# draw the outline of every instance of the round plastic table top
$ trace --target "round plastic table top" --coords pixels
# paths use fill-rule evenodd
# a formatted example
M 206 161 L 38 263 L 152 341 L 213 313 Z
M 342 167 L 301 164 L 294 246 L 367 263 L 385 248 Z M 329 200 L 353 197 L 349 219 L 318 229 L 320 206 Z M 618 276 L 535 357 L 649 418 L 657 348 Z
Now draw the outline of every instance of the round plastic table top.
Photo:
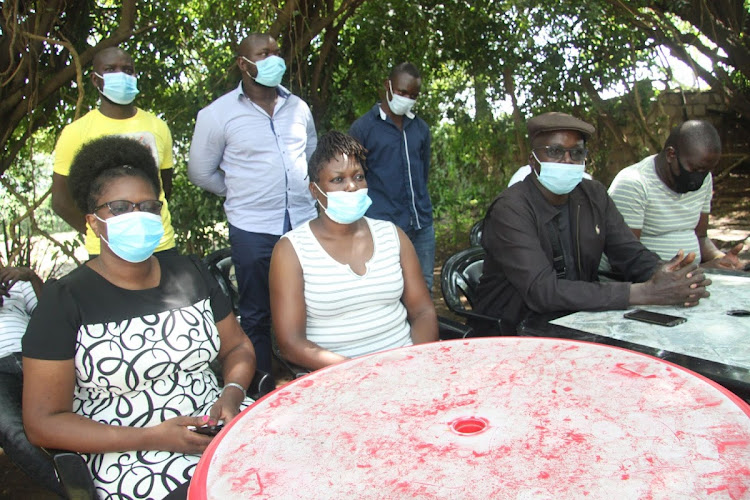
M 505 337 L 440 342 L 387 351 L 323 369 L 283 386 L 244 411 L 211 443 L 197 467 L 189 491 L 189 499 L 274 498 L 357 498 L 514 499 L 559 498 L 740 498 L 750 496 L 750 408 L 730 392 L 688 370 L 642 354 L 602 345 L 555 339 Z

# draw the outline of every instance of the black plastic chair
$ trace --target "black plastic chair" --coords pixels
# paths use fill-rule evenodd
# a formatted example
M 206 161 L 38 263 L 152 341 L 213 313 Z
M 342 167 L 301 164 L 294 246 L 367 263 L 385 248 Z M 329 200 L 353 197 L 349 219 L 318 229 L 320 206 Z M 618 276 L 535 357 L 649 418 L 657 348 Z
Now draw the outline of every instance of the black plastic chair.
M 443 265 L 441 272 L 441 287 L 445 303 L 452 312 L 469 320 L 474 324 L 487 324 L 491 330 L 500 329 L 500 319 L 480 314 L 473 311 L 477 301 L 477 289 L 482 272 L 485 253 L 482 247 L 475 246 L 458 252 L 447 259 Z
M 215 278 L 224 292 L 231 300 L 233 309 L 235 314 L 239 314 L 239 293 L 237 283 L 235 278 L 230 248 L 224 248 L 215 251 L 209 254 L 202 259 L 204 263 Z
M 482 219 L 474 224 L 470 230 L 469 237 L 471 247 L 472 246 L 481 246 L 481 240 L 483 229 L 484 220 Z

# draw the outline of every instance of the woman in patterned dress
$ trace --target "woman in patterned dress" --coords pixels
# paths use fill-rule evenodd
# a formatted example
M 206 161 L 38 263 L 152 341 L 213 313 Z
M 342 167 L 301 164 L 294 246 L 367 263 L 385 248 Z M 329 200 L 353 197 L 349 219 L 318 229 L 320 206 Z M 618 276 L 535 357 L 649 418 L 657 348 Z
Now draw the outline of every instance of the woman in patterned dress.
M 28 437 L 35 445 L 82 452 L 91 470 L 100 498 L 163 498 L 171 492 L 185 490 L 197 461 L 212 438 L 193 431 L 198 427 L 231 420 L 249 400 L 244 395 L 256 369 L 253 346 L 241 330 L 226 295 L 196 257 L 152 254 L 161 236 L 159 177 L 150 149 L 131 139 L 109 136 L 82 146 L 72 165 L 69 178 L 71 194 L 101 243 L 101 254 L 46 288 L 23 340 L 24 368 L 23 418 Z M 215 357 L 221 362 L 224 388 L 220 388 L 209 364 Z
M 413 246 L 403 231 L 390 222 L 363 217 L 371 202 L 368 196 L 364 169 L 365 151 L 362 145 L 350 136 L 334 131 L 322 136 L 308 164 L 311 194 L 320 207 L 318 217 L 286 234 L 277 244 L 272 255 L 270 271 L 270 290 L 272 317 L 275 333 L 281 352 L 289 361 L 313 370 L 351 358 L 402 346 L 438 340 L 437 316 Z

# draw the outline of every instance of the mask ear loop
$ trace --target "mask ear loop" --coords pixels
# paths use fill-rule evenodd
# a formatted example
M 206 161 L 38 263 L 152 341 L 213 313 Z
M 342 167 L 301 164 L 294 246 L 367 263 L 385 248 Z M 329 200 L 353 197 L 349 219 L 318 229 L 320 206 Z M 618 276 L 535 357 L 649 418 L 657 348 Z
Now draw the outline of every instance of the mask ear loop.
M 95 213 L 91 214 L 94 215 L 95 218 L 106 226 L 107 226 L 107 221 L 101 218 Z M 101 231 L 99 231 L 99 235 L 98 233 L 99 238 L 103 240 L 109 247 L 109 242 L 104 238 Z
M 253 65 L 257 68 L 257 64 L 252 61 L 248 59 L 244 56 L 240 56 L 242 59 L 249 63 Z M 251 75 L 249 71 L 245 70 L 244 72 L 252 79 L 255 81 L 257 81 L 257 74 L 255 78 Z
M 313 182 L 313 184 L 323 196 L 327 199 L 328 197 L 326 193 L 320 188 L 316 182 Z M 315 201 L 316 205 L 320 207 L 321 209 L 325 210 L 325 209 L 320 202 L 316 196 Z

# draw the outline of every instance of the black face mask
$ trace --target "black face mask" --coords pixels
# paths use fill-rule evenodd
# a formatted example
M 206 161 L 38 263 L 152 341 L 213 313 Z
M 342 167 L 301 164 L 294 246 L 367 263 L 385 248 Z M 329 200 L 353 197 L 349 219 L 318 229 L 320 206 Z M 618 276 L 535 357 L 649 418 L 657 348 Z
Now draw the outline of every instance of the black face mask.
M 696 191 L 700 189 L 708 173 L 709 172 L 690 172 L 685 169 L 677 157 L 676 156 L 679 171 L 679 175 L 674 177 L 674 185 L 673 190 L 678 193 L 683 194 L 689 192 Z

